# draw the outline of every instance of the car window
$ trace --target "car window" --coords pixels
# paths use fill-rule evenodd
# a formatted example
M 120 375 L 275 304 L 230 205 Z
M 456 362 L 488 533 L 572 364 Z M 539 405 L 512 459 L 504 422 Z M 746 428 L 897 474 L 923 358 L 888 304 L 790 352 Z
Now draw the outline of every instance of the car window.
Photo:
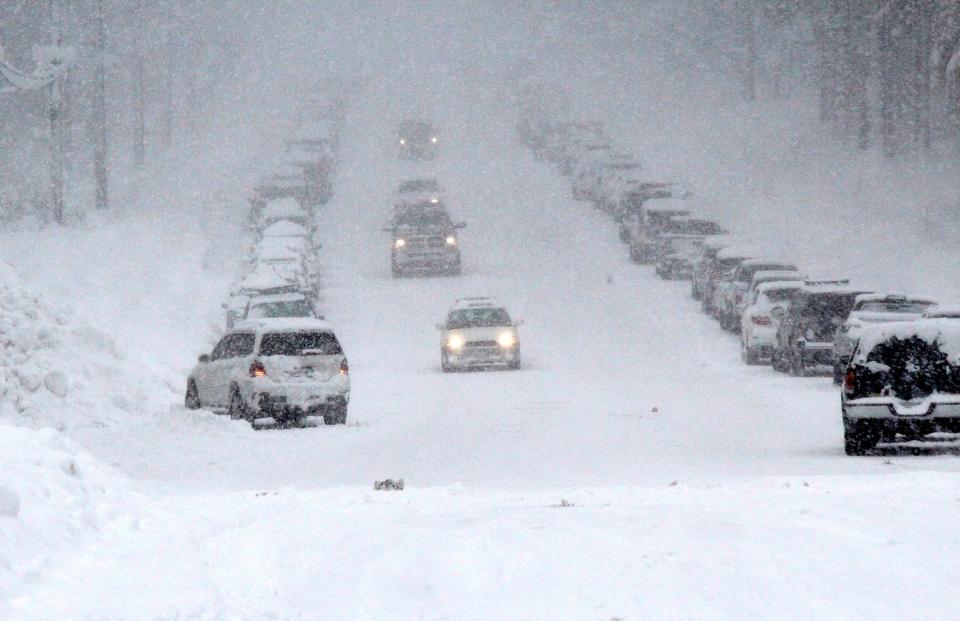
M 864 312 L 891 313 L 916 314 L 921 314 L 930 304 L 918 302 L 905 301 L 901 302 L 878 301 L 876 302 L 865 302 L 861 304 L 857 310 Z
M 255 339 L 255 335 L 251 333 L 241 333 L 232 335 L 226 346 L 225 358 L 229 358 L 245 356 L 253 353 Z
M 264 335 L 261 340 L 260 351 L 260 356 L 290 356 L 313 355 L 337 355 L 342 354 L 342 349 L 334 334 L 327 332 L 287 332 L 285 333 L 269 333 Z
M 511 325 L 509 316 L 504 309 L 496 308 L 473 308 L 452 311 L 448 317 L 447 326 L 447 330 L 477 327 L 505 327 Z
M 211 360 L 218 360 L 224 358 L 226 349 L 233 335 L 228 335 L 223 337 L 214 348 L 211 356 Z
M 312 309 L 309 303 L 306 299 L 295 300 L 267 302 L 252 305 L 248 313 L 248 318 L 256 319 L 261 318 L 304 317 L 313 317 Z

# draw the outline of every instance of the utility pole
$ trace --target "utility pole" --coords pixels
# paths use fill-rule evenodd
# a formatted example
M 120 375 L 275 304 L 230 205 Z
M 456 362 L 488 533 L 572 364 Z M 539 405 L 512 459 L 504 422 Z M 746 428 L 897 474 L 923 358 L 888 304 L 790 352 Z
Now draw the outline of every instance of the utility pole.
M 57 72 L 50 83 L 50 90 L 48 112 L 49 126 L 51 211 L 54 221 L 58 224 L 64 224 L 64 161 L 62 120 L 62 95 L 63 91 L 62 74 Z M 58 0 L 50 0 L 49 7 L 51 47 L 62 48 L 62 34 L 60 28 Z
M 94 114 L 95 138 L 94 161 L 94 171 L 96 190 L 96 208 L 105 210 L 108 206 L 108 184 L 107 161 L 108 153 L 106 108 L 105 31 L 105 22 L 103 0 L 97 0 L 96 7 L 97 33 L 95 42 L 97 61 L 95 76 Z

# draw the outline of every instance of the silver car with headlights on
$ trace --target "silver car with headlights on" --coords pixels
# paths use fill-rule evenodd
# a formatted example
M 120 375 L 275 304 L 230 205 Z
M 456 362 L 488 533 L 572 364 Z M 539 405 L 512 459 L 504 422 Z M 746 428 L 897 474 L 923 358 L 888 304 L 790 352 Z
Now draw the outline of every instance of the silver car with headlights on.
M 444 372 L 491 367 L 505 367 L 511 369 L 519 369 L 521 365 L 520 342 L 518 328 L 522 322 L 512 320 L 509 314 L 495 299 L 486 297 L 458 299 L 450 310 L 444 323 L 436 325 L 441 332 L 441 365 Z

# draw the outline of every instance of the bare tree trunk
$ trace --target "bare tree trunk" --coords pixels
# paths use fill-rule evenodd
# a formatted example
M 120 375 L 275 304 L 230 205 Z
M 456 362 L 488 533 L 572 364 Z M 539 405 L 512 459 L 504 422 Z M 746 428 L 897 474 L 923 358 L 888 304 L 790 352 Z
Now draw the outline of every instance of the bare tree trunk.
M 50 168 L 50 193 L 52 217 L 57 224 L 64 224 L 64 159 L 62 129 L 62 77 L 59 72 L 50 86 L 50 90 L 48 116 L 49 120 Z M 57 0 L 50 0 L 50 14 L 51 44 L 55 46 L 62 46 L 62 34 L 60 30 L 59 15 L 59 8 Z
M 746 60 L 744 84 L 745 88 L 745 96 L 748 101 L 755 101 L 756 97 L 756 81 L 757 59 L 758 52 L 757 48 L 756 31 L 756 12 L 753 0 L 745 0 L 743 9 L 744 13 L 744 23 L 746 39 Z
M 106 91 L 105 50 L 106 38 L 103 0 L 97 0 L 96 10 L 97 26 L 96 46 L 97 52 L 97 63 L 95 76 L 94 123 L 96 133 L 94 153 L 94 171 L 96 190 L 96 208 L 105 210 L 108 206 L 108 180 L 107 161 L 108 153 L 106 107 Z

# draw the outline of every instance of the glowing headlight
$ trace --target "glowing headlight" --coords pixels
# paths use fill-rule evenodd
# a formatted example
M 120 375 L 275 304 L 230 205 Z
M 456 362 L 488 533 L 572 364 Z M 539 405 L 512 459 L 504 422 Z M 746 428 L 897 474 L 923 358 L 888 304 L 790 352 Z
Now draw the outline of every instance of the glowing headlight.
M 394 245 L 395 248 L 400 248 L 404 247 L 406 243 L 405 239 L 399 238 L 395 240 Z
M 447 347 L 452 350 L 457 350 L 461 349 L 464 345 L 464 340 L 462 336 L 458 334 L 453 334 L 449 336 L 447 343 Z
M 401 138 L 399 142 L 400 142 L 400 145 L 405 145 L 406 143 L 405 139 L 403 139 Z
M 457 244 L 457 239 L 453 236 L 451 235 L 446 237 L 446 241 L 447 245 L 451 245 L 452 246 Z
M 500 334 L 497 338 L 497 342 L 501 347 L 506 349 L 512 347 L 516 344 L 516 340 L 513 334 L 509 332 L 505 332 Z
M 438 141 L 437 137 L 431 137 L 431 142 L 434 144 L 436 144 Z
M 430 198 L 430 203 L 433 204 L 437 204 L 439 203 L 439 199 L 435 197 L 431 197 L 433 198 Z

